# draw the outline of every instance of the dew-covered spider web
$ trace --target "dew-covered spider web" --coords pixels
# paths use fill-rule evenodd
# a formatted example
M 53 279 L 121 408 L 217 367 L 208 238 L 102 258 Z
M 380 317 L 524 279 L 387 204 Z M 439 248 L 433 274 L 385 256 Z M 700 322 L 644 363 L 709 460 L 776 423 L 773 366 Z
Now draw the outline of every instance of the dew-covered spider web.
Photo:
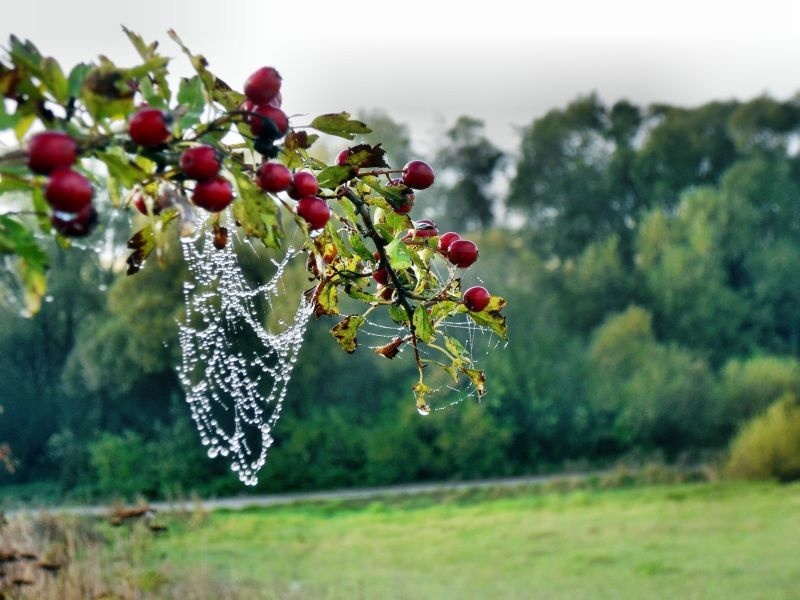
M 178 371 L 192 416 L 209 457 L 225 457 L 244 485 L 254 485 L 274 440 L 273 435 L 314 307 L 296 287 L 285 283 L 291 271 L 296 273 L 307 256 L 290 245 L 280 260 L 271 259 L 260 267 L 269 274 L 265 282 L 257 281 L 242 265 L 242 253 L 256 253 L 250 243 L 233 235 L 223 249 L 215 248 L 212 229 L 206 226 L 194 239 L 183 239 L 182 248 L 189 275 L 184 284 L 186 315 L 179 332 L 182 359 Z M 479 363 L 505 342 L 463 314 L 447 321 L 443 333 L 459 343 L 473 358 L 470 368 L 480 369 Z M 431 364 L 424 370 L 433 402 L 419 413 L 426 414 L 480 395 L 474 383 L 464 376 L 455 381 L 444 371 Z M 358 330 L 359 351 L 376 349 L 408 336 L 408 329 L 386 318 L 387 311 L 379 310 L 372 313 Z M 414 402 L 411 383 L 397 382 L 398 402 Z M 398 362 L 414 364 L 413 349 L 406 343 L 399 345 Z M 423 360 L 440 361 L 443 356 L 421 344 L 420 355 Z M 446 269 L 436 275 L 446 280 Z M 345 300 L 341 308 L 344 315 L 348 307 Z M 363 304 L 351 308 L 364 312 Z M 386 360 L 376 355 L 373 360 Z
M 231 241 L 221 250 L 214 247 L 211 229 L 192 240 L 183 240 L 183 252 L 190 276 L 184 283 L 186 317 L 179 334 L 182 358 L 178 371 L 193 418 L 209 457 L 228 457 L 232 469 L 245 485 L 256 485 L 258 471 L 264 466 L 268 450 L 273 442 L 273 428 L 277 422 L 313 307 L 300 296 L 294 299 L 287 295 L 282 281 L 286 268 L 299 252 L 290 246 L 280 261 L 271 261 L 272 274 L 266 282 L 254 285 L 243 271 Z M 265 312 L 285 313 L 287 301 L 297 308 L 287 319 L 263 319 Z

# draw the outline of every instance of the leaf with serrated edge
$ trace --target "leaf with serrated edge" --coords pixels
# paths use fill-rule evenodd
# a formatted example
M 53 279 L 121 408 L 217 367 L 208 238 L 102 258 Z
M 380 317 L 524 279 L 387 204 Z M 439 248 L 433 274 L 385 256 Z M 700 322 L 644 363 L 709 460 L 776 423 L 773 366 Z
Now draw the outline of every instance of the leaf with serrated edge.
M 358 329 L 366 320 L 362 315 L 348 315 L 333 327 L 330 332 L 345 352 L 352 353 L 356 350 L 358 343 L 356 338 Z
M 506 317 L 500 313 L 502 309 L 506 304 L 506 300 L 498 296 L 492 296 L 486 308 L 479 312 L 466 311 L 470 318 L 478 324 L 487 327 L 496 333 L 504 339 L 507 339 L 507 332 Z
M 372 131 L 361 121 L 350 119 L 350 114 L 345 112 L 320 115 L 311 122 L 310 127 L 316 129 L 321 132 L 351 140 L 358 134 L 366 134 Z

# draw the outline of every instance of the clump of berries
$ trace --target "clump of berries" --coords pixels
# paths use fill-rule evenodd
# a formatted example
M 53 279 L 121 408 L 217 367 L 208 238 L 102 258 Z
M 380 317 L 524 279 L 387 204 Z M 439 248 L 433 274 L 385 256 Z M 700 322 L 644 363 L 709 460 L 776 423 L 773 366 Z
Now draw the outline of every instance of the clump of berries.
M 97 214 L 92 202 L 94 193 L 90 182 L 84 175 L 72 169 L 78 158 L 78 145 L 72 137 L 64 132 L 52 130 L 41 132 L 33 136 L 28 143 L 27 158 L 28 167 L 35 173 L 49 176 L 44 191 L 44 196 L 52 211 L 50 218 L 51 224 L 58 233 L 71 237 L 82 237 L 88 235 L 97 223 Z

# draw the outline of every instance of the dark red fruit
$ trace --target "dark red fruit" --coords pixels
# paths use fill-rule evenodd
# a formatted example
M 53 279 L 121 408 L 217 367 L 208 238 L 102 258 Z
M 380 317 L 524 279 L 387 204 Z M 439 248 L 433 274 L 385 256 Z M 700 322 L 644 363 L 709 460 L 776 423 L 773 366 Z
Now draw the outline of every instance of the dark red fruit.
M 266 104 L 277 108 L 281 108 L 282 104 L 282 95 L 280 91 Z
M 271 139 L 276 139 L 285 135 L 288 130 L 288 117 L 281 109 L 267 104 L 263 104 L 255 107 L 252 112 L 256 114 L 249 116 L 249 123 L 253 134 L 257 137 L 267 137 Z
M 478 259 L 479 255 L 477 246 L 469 240 L 459 239 L 450 244 L 447 251 L 447 257 L 450 262 L 460 268 L 467 268 L 473 264 Z
M 51 215 L 50 220 L 51 224 L 56 231 L 64 236 L 73 237 L 83 237 L 89 234 L 97 223 L 98 220 L 96 210 L 92 204 L 86 204 L 78 213 L 73 213 L 56 211 Z
M 464 304 L 468 310 L 475 312 L 479 312 L 485 309 L 488 305 L 490 301 L 491 295 L 484 287 L 478 286 L 474 286 L 465 291 L 463 298 Z
M 382 285 L 387 285 L 389 278 L 388 270 L 385 268 L 380 268 L 374 271 L 372 276 L 374 280 L 378 283 Z
M 247 98 L 256 105 L 267 104 L 279 93 L 281 85 L 281 76 L 275 68 L 271 67 L 262 67 L 251 74 L 247 79 L 244 86 L 244 92 Z
M 347 160 L 350 154 L 350 149 L 343 150 L 337 155 L 336 164 L 340 166 L 344 166 L 347 165 Z
M 197 181 L 204 181 L 216 177 L 220 169 L 220 162 L 216 151 L 213 147 L 206 145 L 201 145 L 190 148 L 184 151 L 180 158 L 180 167 L 186 176 Z
M 231 185 L 224 177 L 217 177 L 213 179 L 197 183 L 193 195 L 192 200 L 194 204 L 211 212 L 219 212 L 225 209 L 233 200 L 233 193 Z
M 316 176 L 312 173 L 305 170 L 294 173 L 291 185 L 288 190 L 289 196 L 295 199 L 300 199 L 309 196 L 314 196 L 319 190 L 319 185 Z
M 409 229 L 404 239 L 410 240 L 411 239 L 426 239 L 434 236 L 438 236 L 438 229 L 434 221 L 428 219 L 424 219 L 419 221 L 414 221 L 414 229 Z
M 451 243 L 462 238 L 460 236 L 457 232 L 447 232 L 441 235 L 437 243 L 437 247 L 439 251 L 446 255 L 449 247 Z
M 89 181 L 81 174 L 71 170 L 60 170 L 52 173 L 45 189 L 45 197 L 47 201 L 54 210 L 69 213 L 78 213 L 92 202 L 93 189 Z
M 143 146 L 156 146 L 165 143 L 171 134 L 168 126 L 169 118 L 163 111 L 153 108 L 145 108 L 139 110 L 131 116 L 128 126 L 128 131 L 131 138 L 136 144 Z
M 309 196 L 300 199 L 295 207 L 296 214 L 306 221 L 312 230 L 320 229 L 324 227 L 328 221 L 331 215 L 331 211 L 327 203 L 323 199 L 313 196 Z
M 287 190 L 290 186 L 292 182 L 292 174 L 290 170 L 282 164 L 274 162 L 265 162 L 259 168 L 256 175 L 256 182 L 262 190 L 269 192 L 275 193 Z
M 47 174 L 59 169 L 66 169 L 72 166 L 77 158 L 77 144 L 68 134 L 58 131 L 46 131 L 34 135 L 30 140 L 28 146 L 28 166 L 34 173 Z
M 403 173 L 402 182 L 407 186 L 412 188 L 421 190 L 429 187 L 433 184 L 435 177 L 434 171 L 428 163 L 418 160 L 413 160 L 406 164 L 403 169 Z

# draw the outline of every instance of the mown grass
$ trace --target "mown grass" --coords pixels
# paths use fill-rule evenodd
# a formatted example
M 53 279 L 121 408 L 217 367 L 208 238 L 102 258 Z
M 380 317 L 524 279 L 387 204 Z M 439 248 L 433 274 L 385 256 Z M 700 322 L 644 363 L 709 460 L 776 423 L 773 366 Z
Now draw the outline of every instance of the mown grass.
M 224 582 L 246 598 L 797 598 L 800 586 L 800 485 L 705 483 L 613 489 L 582 489 L 570 491 L 517 490 L 509 493 L 490 491 L 353 503 L 325 503 L 213 513 L 200 525 L 175 523 L 168 534 L 154 541 L 148 560 L 175 578 L 198 578 Z

